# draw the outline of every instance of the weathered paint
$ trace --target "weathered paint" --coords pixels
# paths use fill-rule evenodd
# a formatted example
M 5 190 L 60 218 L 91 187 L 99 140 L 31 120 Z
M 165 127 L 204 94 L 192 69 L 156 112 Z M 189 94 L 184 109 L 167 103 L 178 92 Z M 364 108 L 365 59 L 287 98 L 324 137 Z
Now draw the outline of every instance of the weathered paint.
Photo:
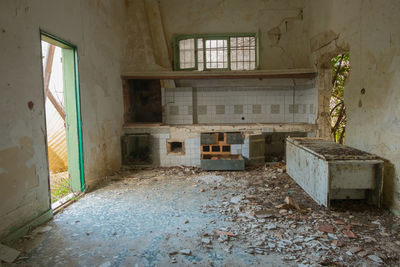
M 315 151 L 305 145 L 297 144 L 296 139 L 288 138 L 286 142 L 286 152 L 287 172 L 318 204 L 329 207 L 331 199 L 354 199 L 367 198 L 368 201 L 379 207 L 381 206 L 382 184 L 382 176 L 381 169 L 383 164 L 383 160 L 375 159 L 366 160 L 364 159 L 356 159 L 344 160 L 327 158 Z
M 349 51 L 351 68 L 350 76 L 344 90 L 347 119 L 346 136 L 346 144 L 368 152 L 376 154 L 386 159 L 384 190 L 384 203 L 395 211 L 400 212 L 400 152 L 400 93 L 399 87 L 400 81 L 400 21 L 398 17 L 400 10 L 400 2 L 395 0 L 380 1 L 372 0 L 356 0 L 352 1 L 338 0 L 311 0 L 305 11 L 305 17 L 308 21 L 308 31 L 311 39 L 316 38 L 324 39 L 330 43 L 320 41 L 320 45 L 313 54 L 316 66 L 323 68 L 324 64 L 329 66 L 331 58 L 341 52 Z M 365 88 L 365 94 L 361 93 L 361 88 Z
M 286 169 L 288 174 L 319 204 L 327 207 L 329 204 L 329 177 L 328 179 L 329 173 L 328 162 L 321 160 L 318 156 L 298 147 L 294 144 L 290 142 L 286 142 L 286 162 L 287 166 Z
M 40 29 L 52 33 L 77 46 L 79 50 L 79 64 L 82 114 L 83 150 L 85 157 L 85 173 L 89 186 L 120 167 L 120 137 L 122 121 L 122 103 L 120 71 L 121 49 L 114 49 L 121 46 L 123 35 L 124 1 L 76 1 L 57 2 L 48 0 L 39 2 L 6 0 L 0 2 L 0 57 L 3 61 L 0 65 L 0 113 L 3 114 L 0 119 L 0 199 L 0 239 L 18 229 L 50 209 L 48 177 L 48 167 L 45 142 L 44 95 L 43 85 L 40 42 Z M 109 160 L 101 155 L 107 155 Z
M 178 34 L 215 34 L 253 32 L 260 36 L 260 69 L 310 68 L 308 36 L 304 27 L 305 23 L 302 14 L 307 2 L 303 0 L 268 1 L 256 0 L 251 1 L 235 0 L 226 1 L 204 0 L 161 0 L 159 5 L 160 15 L 169 52 L 168 55 L 173 55 L 173 35 Z M 155 40 L 152 35 L 153 28 L 158 29 L 157 24 L 153 20 L 159 16 L 145 16 L 147 2 L 143 0 L 128 0 L 126 29 L 128 34 L 125 46 L 125 57 L 123 63 L 123 72 L 127 73 L 135 71 L 159 71 L 166 68 L 157 63 L 160 61 L 152 46 Z M 279 32 L 271 37 L 271 30 Z

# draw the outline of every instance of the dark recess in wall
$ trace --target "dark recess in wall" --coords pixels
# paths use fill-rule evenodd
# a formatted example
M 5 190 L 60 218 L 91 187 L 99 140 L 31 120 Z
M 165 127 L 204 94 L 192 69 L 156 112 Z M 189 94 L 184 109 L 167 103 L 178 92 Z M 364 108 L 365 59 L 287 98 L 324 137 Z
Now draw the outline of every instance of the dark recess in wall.
M 286 138 L 289 136 L 294 137 L 307 137 L 307 133 L 303 132 L 276 132 L 274 133 L 266 133 L 265 136 L 265 161 L 268 162 L 272 162 L 281 160 L 285 159 L 286 142 Z
M 162 123 L 162 112 L 161 91 L 161 87 L 160 80 L 126 80 L 124 86 L 124 107 L 125 113 L 124 115 L 125 123 Z

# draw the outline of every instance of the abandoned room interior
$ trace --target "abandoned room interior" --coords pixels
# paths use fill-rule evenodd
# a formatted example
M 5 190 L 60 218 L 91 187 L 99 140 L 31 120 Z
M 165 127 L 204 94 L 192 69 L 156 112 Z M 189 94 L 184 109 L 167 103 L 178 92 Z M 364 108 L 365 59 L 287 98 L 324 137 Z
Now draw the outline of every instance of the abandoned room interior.
M 394 0 L 85 0 L 60 1 L 1 0 L 0 9 L 0 266 L 347 266 L 400 266 L 400 1 Z

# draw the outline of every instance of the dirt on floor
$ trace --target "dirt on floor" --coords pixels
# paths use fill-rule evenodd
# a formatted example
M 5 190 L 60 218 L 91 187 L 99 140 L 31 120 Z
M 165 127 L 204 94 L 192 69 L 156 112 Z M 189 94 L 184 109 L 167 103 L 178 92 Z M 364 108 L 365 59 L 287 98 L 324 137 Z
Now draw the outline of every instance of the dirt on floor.
M 53 221 L 46 225 L 45 231 L 37 230 L 38 234 L 32 233 L 13 246 L 23 251 L 21 257 L 15 264 L 24 266 L 61 265 L 78 266 L 82 265 L 119 266 L 266 266 L 400 266 L 400 220 L 387 210 L 379 210 L 361 201 L 338 201 L 333 203 L 330 210 L 319 206 L 286 174 L 284 163 L 276 163 L 268 166 L 249 168 L 244 171 L 205 172 L 191 167 L 157 168 L 124 168 L 109 178 L 106 183 L 56 215 Z

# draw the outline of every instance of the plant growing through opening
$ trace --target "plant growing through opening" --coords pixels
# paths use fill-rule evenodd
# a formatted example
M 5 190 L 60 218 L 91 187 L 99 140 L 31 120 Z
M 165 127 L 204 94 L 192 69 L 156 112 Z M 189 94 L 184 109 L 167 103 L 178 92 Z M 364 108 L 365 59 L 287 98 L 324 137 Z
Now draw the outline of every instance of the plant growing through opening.
M 332 86 L 330 104 L 331 131 L 332 136 L 335 142 L 342 144 L 344 144 L 345 138 L 346 123 L 347 121 L 345 104 L 344 103 L 344 88 L 345 84 L 350 72 L 350 57 L 348 52 L 346 53 L 340 54 L 332 59 L 332 70 L 333 68 Z

